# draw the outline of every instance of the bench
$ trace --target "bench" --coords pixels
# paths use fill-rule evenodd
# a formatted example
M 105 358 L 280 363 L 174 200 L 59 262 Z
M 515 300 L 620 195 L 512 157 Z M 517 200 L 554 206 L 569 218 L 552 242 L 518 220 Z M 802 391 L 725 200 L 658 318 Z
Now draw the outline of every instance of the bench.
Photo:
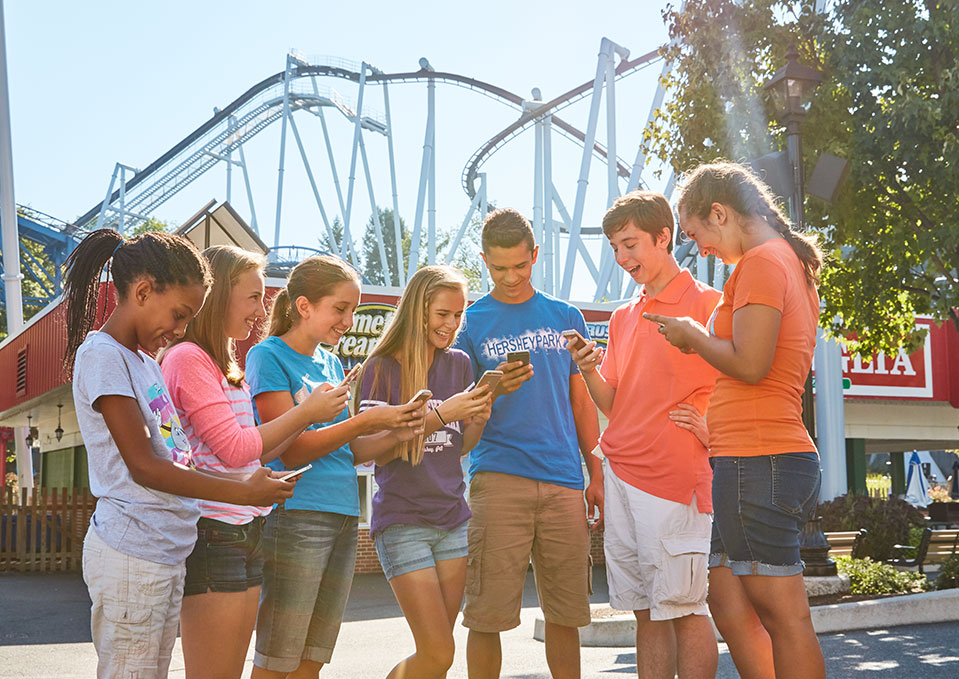
M 864 529 L 856 531 L 825 532 L 824 534 L 829 545 L 829 557 L 842 556 L 850 556 L 853 558 L 863 558 L 861 553 L 863 538 L 868 532 Z
M 889 560 L 892 565 L 908 567 L 917 566 L 919 573 L 923 573 L 924 563 L 941 563 L 954 554 L 956 554 L 959 547 L 959 530 L 954 529 L 942 530 L 935 530 L 926 528 L 923 532 L 918 546 L 904 545 L 894 545 L 894 558 Z

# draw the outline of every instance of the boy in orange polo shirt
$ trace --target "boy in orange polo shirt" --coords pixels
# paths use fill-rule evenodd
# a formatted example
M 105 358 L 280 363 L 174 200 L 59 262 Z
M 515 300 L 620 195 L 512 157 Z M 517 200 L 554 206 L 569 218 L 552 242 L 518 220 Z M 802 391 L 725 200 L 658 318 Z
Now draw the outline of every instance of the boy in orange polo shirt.
M 622 610 L 633 610 L 637 620 L 637 663 L 639 676 L 689 679 L 715 676 L 718 654 L 706 607 L 707 563 L 711 531 L 711 474 L 703 416 L 718 372 L 696 354 L 684 354 L 666 341 L 655 324 L 642 318 L 643 312 L 690 317 L 705 325 L 720 300 L 721 293 L 693 279 L 688 270 L 680 269 L 672 253 L 674 218 L 666 197 L 654 192 L 634 191 L 618 199 L 603 218 L 603 229 L 619 264 L 641 287 L 640 296 L 614 311 L 610 321 L 608 347 L 605 354 L 592 342 L 572 352 L 595 404 L 610 420 L 599 444 L 607 460 L 605 479 L 605 550 L 611 607 Z

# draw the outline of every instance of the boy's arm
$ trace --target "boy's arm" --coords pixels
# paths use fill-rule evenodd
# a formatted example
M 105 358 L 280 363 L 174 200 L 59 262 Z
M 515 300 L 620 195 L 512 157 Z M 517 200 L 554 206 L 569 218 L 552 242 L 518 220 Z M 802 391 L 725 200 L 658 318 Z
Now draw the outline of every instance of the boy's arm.
M 601 460 L 591 452 L 597 447 L 599 436 L 599 426 L 598 417 L 583 377 L 578 373 L 570 376 L 569 385 L 570 400 L 580 451 L 583 457 L 590 477 L 585 493 L 589 517 L 595 516 L 594 509 L 599 511 L 599 517 L 593 526 L 593 530 L 599 530 L 603 524 L 604 494 L 603 473 Z

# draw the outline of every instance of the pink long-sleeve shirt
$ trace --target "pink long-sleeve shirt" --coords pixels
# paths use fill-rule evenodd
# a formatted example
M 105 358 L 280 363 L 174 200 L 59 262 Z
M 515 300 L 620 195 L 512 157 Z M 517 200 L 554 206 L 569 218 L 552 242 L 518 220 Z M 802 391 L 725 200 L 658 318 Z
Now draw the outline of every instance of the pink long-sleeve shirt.
M 161 368 L 172 400 L 192 448 L 192 462 L 197 468 L 225 472 L 254 471 L 261 466 L 262 439 L 256 427 L 249 388 L 244 381 L 239 388 L 230 384 L 211 357 L 197 345 L 191 342 L 182 342 L 169 350 L 163 357 Z M 247 524 L 255 517 L 268 514 L 272 508 L 234 505 L 220 502 L 200 500 L 201 516 L 236 525 Z M 177 460 L 186 464 L 190 460 Z

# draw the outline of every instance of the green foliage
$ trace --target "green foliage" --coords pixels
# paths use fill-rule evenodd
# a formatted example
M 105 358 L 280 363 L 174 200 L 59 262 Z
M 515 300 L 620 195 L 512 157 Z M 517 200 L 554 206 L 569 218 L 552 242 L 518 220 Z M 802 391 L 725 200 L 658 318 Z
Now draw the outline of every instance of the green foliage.
M 861 495 L 844 495 L 819 505 L 818 513 L 823 517 L 822 525 L 824 531 L 850 531 L 864 529 L 868 532 L 863 541 L 863 554 L 880 561 L 892 558 L 894 544 L 909 544 L 912 527 L 924 527 L 924 518 L 918 510 L 907 502 L 897 498 L 879 499 Z
M 959 554 L 954 554 L 949 557 L 941 564 L 938 577 L 935 582 L 935 588 L 939 590 L 959 588 Z
M 922 535 L 923 535 L 925 528 L 924 526 L 914 526 L 909 527 L 909 536 L 908 541 L 906 544 L 917 547 L 920 544 Z
M 894 356 L 900 346 L 916 347 L 922 338 L 913 330 L 916 313 L 959 324 L 959 202 L 959 31 L 955 2 L 930 0 L 877 0 L 828 3 L 824 14 L 815 12 L 815 0 L 688 0 L 682 12 L 671 6 L 664 13 L 673 43 L 664 50 L 673 70 L 663 81 L 669 96 L 643 137 L 646 150 L 681 172 L 720 156 L 741 162 L 784 147 L 784 133 L 764 95 L 762 84 L 784 63 L 787 46 L 795 42 L 802 63 L 820 68 L 825 76 L 803 126 L 804 162 L 808 174 L 821 153 L 828 152 L 850 160 L 849 180 L 834 205 L 807 198 L 806 225 L 821 234 L 828 261 L 822 277 L 823 327 L 866 356 L 878 350 Z
M 175 226 L 171 223 L 151 217 L 141 221 L 133 228 L 125 231 L 126 238 L 133 238 L 148 232 L 174 232 Z
M 902 594 L 925 591 L 930 587 L 925 575 L 907 571 L 900 571 L 890 565 L 876 562 L 869 558 L 859 559 L 853 559 L 848 556 L 839 556 L 835 558 L 839 573 L 850 577 L 851 593 L 861 595 Z

